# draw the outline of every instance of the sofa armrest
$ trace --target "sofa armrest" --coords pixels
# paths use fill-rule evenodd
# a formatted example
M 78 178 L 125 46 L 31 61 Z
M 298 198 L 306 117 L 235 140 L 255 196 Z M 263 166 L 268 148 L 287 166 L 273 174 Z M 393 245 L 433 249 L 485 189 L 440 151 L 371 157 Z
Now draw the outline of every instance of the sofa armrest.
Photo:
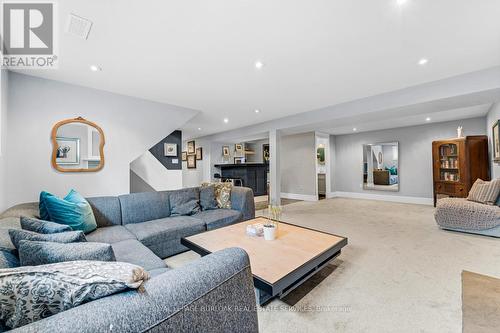
M 230 248 L 211 254 L 177 269 L 170 270 L 149 280 L 145 286 L 146 291 L 143 295 L 135 291 L 128 291 L 94 301 L 20 328 L 13 332 L 157 332 L 258 332 L 256 302 L 248 256 L 241 248 Z
M 241 212 L 243 216 L 242 217 L 243 221 L 255 218 L 255 205 L 253 191 L 251 188 L 243 187 L 233 186 L 231 192 L 231 205 L 232 209 L 237 210 Z

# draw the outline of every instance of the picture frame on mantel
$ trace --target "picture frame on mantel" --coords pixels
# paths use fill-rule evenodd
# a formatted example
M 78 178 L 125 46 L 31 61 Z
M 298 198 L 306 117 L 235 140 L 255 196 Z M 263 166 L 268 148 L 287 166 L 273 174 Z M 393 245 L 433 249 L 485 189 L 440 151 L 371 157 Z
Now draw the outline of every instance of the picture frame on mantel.
M 498 120 L 493 124 L 492 129 L 492 136 L 493 156 L 493 162 L 498 163 L 500 163 L 500 120 Z

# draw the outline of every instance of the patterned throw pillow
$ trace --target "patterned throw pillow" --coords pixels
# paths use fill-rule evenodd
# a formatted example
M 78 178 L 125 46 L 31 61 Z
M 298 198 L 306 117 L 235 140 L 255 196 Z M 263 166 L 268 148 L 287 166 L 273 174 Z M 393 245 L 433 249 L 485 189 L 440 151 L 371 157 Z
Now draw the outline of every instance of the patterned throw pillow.
M 201 187 L 206 186 L 213 184 L 215 187 L 215 194 L 218 208 L 231 209 L 231 203 L 230 199 L 231 195 L 232 183 L 226 182 L 220 182 L 216 183 L 203 183 Z
M 19 244 L 21 240 L 44 241 L 63 243 L 82 242 L 86 242 L 85 234 L 81 231 L 76 231 L 64 232 L 52 234 L 41 234 L 29 231 L 24 230 L 12 229 L 8 230 L 10 238 L 16 249 L 19 249 Z
M 62 243 L 48 242 L 21 240 L 18 251 L 21 266 L 32 266 L 56 263 L 70 261 L 84 260 L 99 261 L 116 261 L 114 252 L 110 244 L 90 242 L 66 243 Z
M 495 179 L 491 181 L 484 181 L 478 178 L 473 185 L 469 193 L 467 200 L 481 203 L 490 205 L 494 205 L 500 193 L 500 179 Z
M 0 319 L 10 328 L 16 328 L 53 315 L 77 306 L 83 303 L 101 298 L 130 288 L 143 290 L 143 283 L 149 279 L 149 274 L 141 267 L 132 264 L 121 262 L 81 261 L 68 262 L 38 266 L 28 266 L 11 269 L 0 270 Z
M 20 221 L 22 229 L 38 233 L 45 234 L 50 234 L 69 231 L 73 230 L 67 225 L 60 224 L 28 217 L 21 216 Z

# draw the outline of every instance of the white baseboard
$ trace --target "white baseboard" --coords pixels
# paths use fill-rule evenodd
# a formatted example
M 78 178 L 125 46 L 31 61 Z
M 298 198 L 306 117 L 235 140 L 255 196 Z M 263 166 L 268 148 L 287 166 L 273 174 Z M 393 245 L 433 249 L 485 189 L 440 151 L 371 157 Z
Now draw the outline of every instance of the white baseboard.
M 308 195 L 289 193 L 283 193 L 282 191 L 281 196 L 282 198 L 298 200 L 307 201 L 318 201 L 318 197 L 314 195 Z
M 327 198 L 341 197 L 348 198 L 364 199 L 373 200 L 394 202 L 415 204 L 428 205 L 433 205 L 433 198 L 415 197 L 404 196 L 388 195 L 384 195 L 367 193 L 351 192 L 331 192 L 327 194 Z

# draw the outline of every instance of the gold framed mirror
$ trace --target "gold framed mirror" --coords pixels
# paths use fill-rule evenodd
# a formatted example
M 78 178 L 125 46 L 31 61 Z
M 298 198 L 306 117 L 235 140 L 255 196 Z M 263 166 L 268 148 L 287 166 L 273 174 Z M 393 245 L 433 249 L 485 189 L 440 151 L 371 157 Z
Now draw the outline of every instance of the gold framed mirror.
M 79 118 L 63 120 L 54 125 L 52 130 L 51 137 L 53 148 L 51 161 L 54 168 L 61 172 L 96 172 L 100 170 L 104 167 L 104 148 L 105 140 L 103 130 L 96 124 L 81 117 L 77 117 Z

